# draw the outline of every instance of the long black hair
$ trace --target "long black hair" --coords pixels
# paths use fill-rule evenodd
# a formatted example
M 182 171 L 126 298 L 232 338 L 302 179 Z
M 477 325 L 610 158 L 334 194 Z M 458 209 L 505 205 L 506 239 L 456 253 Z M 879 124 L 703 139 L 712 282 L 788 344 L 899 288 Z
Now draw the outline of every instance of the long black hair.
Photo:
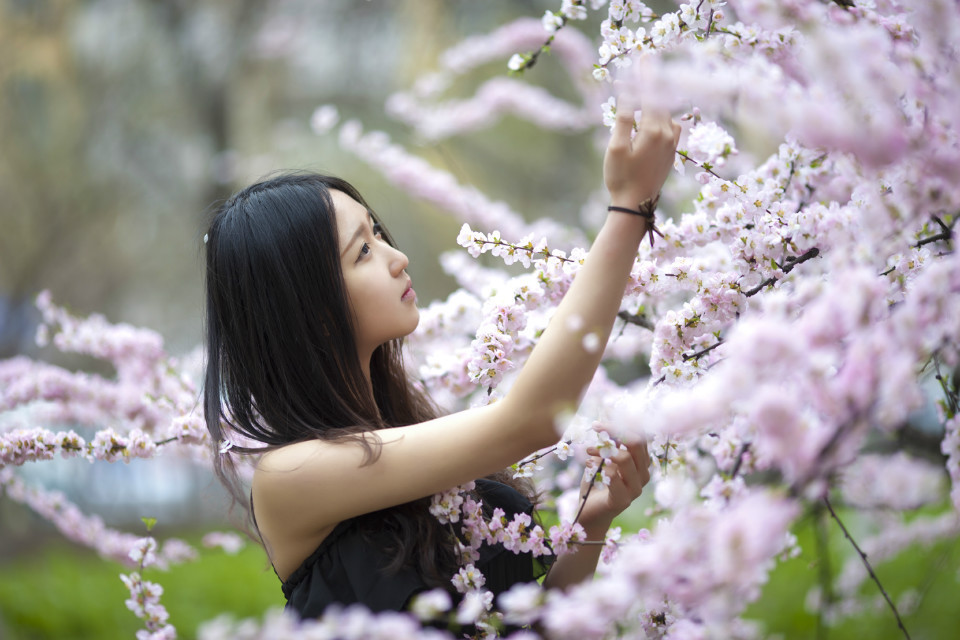
M 253 185 L 232 196 L 215 212 L 206 237 L 206 321 L 207 365 L 204 392 L 205 418 L 215 449 L 235 433 L 264 445 L 260 447 L 233 446 L 232 452 L 257 453 L 304 440 L 353 440 L 365 449 L 367 463 L 376 459 L 380 449 L 375 430 L 422 422 L 437 417 L 437 409 L 407 376 L 402 363 L 402 340 L 393 340 L 375 349 L 369 366 L 372 397 L 355 348 L 354 322 L 341 271 L 338 235 L 331 190 L 343 192 L 368 209 L 376 222 L 380 222 L 356 189 L 342 179 L 316 174 L 286 174 Z M 428 511 L 429 497 L 357 518 L 359 526 L 391 534 L 392 569 L 414 565 L 427 580 L 446 587 L 457 560 L 448 533 Z M 231 455 L 220 455 L 214 450 L 214 468 L 239 505 L 249 505 Z M 388 232 L 381 226 L 384 239 L 394 246 Z M 496 478 L 517 485 L 499 473 Z

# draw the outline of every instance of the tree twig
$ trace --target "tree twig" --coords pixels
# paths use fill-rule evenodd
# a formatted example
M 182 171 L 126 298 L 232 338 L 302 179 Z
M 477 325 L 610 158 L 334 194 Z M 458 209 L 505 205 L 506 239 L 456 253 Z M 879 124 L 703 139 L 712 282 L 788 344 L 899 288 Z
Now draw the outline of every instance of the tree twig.
M 867 555 L 861 549 L 852 537 L 834 510 L 829 500 L 829 497 L 825 495 L 823 501 L 832 517 L 837 523 L 846 537 L 859 555 L 865 567 L 892 611 L 897 621 L 898 626 L 901 630 L 906 638 L 910 640 L 910 636 L 902 621 L 900 615 L 891 599 L 881 583 L 868 560 Z
M 784 274 L 788 274 L 794 267 L 818 256 L 819 254 L 819 248 L 815 247 L 810 249 L 802 255 L 795 257 L 789 257 L 784 260 L 784 264 L 780 268 Z M 779 280 L 774 277 L 770 277 L 761 282 L 759 285 L 747 291 L 743 292 L 746 297 L 751 297 L 761 291 L 766 287 L 775 283 Z
M 655 328 L 652 322 L 646 315 L 632 314 L 624 310 L 618 312 L 617 317 L 621 319 L 626 323 L 642 327 L 652 331 Z
M 693 359 L 698 359 L 709 352 L 718 347 L 724 342 L 721 338 L 716 343 L 699 351 L 695 352 L 691 354 L 682 354 L 682 361 L 686 362 L 687 361 Z
M 735 479 L 740 471 L 745 456 L 749 450 L 751 445 L 751 442 L 746 442 L 742 447 L 738 455 L 733 468 L 731 472 L 731 480 Z
M 946 240 L 948 241 L 952 239 L 952 231 L 948 229 L 949 230 L 922 239 L 912 246 L 919 248 L 927 244 L 935 242 L 942 240 Z
M 685 160 L 693 164 L 704 171 L 712 175 L 722 181 L 734 185 L 743 192 L 747 191 L 746 187 L 741 185 L 734 181 L 722 177 L 713 171 L 711 167 L 703 163 L 696 161 L 685 152 L 679 149 L 674 152 Z
M 601 460 L 600 464 L 594 473 L 581 501 L 579 508 L 573 522 L 574 523 L 578 522 L 584 508 L 587 500 L 593 488 L 596 476 L 602 473 L 605 464 L 605 460 Z
M 948 409 L 954 415 L 960 412 L 960 394 L 955 384 L 951 385 L 950 380 L 941 373 L 939 359 L 935 354 L 932 360 L 935 370 L 935 378 L 939 383 L 944 394 Z

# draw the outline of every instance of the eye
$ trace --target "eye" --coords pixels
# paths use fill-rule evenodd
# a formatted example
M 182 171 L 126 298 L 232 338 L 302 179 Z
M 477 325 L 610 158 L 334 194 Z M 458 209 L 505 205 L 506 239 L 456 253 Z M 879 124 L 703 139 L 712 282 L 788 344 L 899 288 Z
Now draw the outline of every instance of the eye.
M 371 253 L 371 248 L 368 243 L 364 242 L 361 247 L 357 260 L 358 261 L 362 259 L 366 256 Z

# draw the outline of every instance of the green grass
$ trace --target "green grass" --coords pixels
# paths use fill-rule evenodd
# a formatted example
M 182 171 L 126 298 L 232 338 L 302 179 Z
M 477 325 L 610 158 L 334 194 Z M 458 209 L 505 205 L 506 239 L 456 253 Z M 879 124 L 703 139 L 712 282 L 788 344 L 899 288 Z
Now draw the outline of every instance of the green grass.
M 0 638 L 12 640 L 81 639 L 132 639 L 142 623 L 123 603 L 129 594 L 118 576 L 129 571 L 117 563 L 105 561 L 89 552 L 64 542 L 48 546 L 38 553 L 0 565 Z M 200 559 L 163 571 L 148 568 L 144 578 L 161 584 L 165 590 L 161 600 L 170 613 L 170 622 L 176 626 L 180 638 L 194 638 L 198 624 L 222 613 L 230 613 L 239 618 L 258 617 L 268 608 L 282 606 L 284 602 L 279 581 L 267 565 L 262 550 L 251 544 L 233 557 L 216 550 L 203 550 Z

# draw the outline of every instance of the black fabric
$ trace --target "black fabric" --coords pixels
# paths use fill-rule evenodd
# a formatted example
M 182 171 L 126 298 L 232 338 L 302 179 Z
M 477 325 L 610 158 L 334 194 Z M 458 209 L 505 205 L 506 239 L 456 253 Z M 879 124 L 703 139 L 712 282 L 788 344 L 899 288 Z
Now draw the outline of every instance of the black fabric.
M 430 588 L 414 568 L 404 568 L 390 574 L 384 570 L 391 559 L 376 542 L 376 533 L 371 543 L 361 534 L 352 519 L 339 523 L 313 553 L 283 582 L 282 589 L 287 601 L 286 608 L 295 611 L 303 618 L 317 617 L 332 603 L 345 605 L 360 603 L 373 611 L 404 610 L 414 595 Z M 536 580 L 539 563 L 529 554 L 515 554 L 498 545 L 482 545 L 479 551 L 480 558 L 476 565 L 486 578 L 485 588 L 497 595 L 515 584 Z M 484 479 L 476 481 L 478 497 L 483 500 L 485 512 L 489 515 L 495 507 L 503 508 L 509 520 L 518 512 L 532 513 L 533 505 L 518 492 L 507 485 Z

